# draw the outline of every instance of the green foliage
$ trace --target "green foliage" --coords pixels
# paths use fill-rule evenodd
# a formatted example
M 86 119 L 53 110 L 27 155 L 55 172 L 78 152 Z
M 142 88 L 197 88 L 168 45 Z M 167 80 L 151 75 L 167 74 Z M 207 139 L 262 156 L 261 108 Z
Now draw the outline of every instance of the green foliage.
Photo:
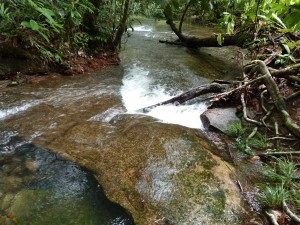
M 300 200 L 299 196 L 300 190 L 299 183 L 296 179 L 298 173 L 297 168 L 294 162 L 285 158 L 280 158 L 273 161 L 269 164 L 263 166 L 263 172 L 266 178 L 267 184 L 263 184 L 261 187 L 261 193 L 259 199 L 264 206 L 268 207 L 277 208 L 281 207 L 283 202 L 288 200 L 299 207 L 300 205 Z
M 264 166 L 263 170 L 266 177 L 270 182 L 282 184 L 285 187 L 289 186 L 294 178 L 296 177 L 297 167 L 296 169 L 295 163 L 286 159 L 277 159 L 270 165 L 268 165 Z
M 222 19 L 220 21 L 220 25 L 226 28 L 226 33 L 229 34 L 233 34 L 234 32 L 235 23 L 235 19 L 236 17 L 232 14 L 227 12 L 223 12 L 222 15 Z
M 38 59 L 46 63 L 53 62 L 62 62 L 63 60 L 73 56 L 80 50 L 88 51 L 93 50 L 90 45 L 91 42 L 97 42 L 99 47 L 109 45 L 109 40 L 112 40 L 114 33 L 122 14 L 122 0 L 114 1 L 117 7 L 113 13 L 111 11 L 111 1 L 89 0 L 55 0 L 51 1 L 43 0 L 11 0 L 8 5 L 7 0 L 0 0 L 0 27 L 1 31 L 0 38 L 0 42 L 5 40 L 8 45 L 10 41 L 14 46 L 29 50 Z
M 229 123 L 229 126 L 227 130 L 228 134 L 232 137 L 237 137 L 241 136 L 245 133 L 246 129 L 242 126 L 241 122 L 234 121 L 234 122 Z
M 257 149 L 263 149 L 267 147 L 268 145 L 268 141 L 266 135 L 264 135 L 258 132 L 252 137 L 249 138 L 250 131 L 244 127 L 243 126 L 241 122 L 235 122 L 237 121 L 230 123 L 227 132 L 228 135 L 235 138 L 234 146 L 236 150 L 237 150 L 246 154 L 247 155 L 253 155 L 255 154 L 254 150 Z
M 262 134 L 258 132 L 257 132 L 254 137 L 250 138 L 248 141 L 248 143 L 249 147 L 257 149 L 265 149 L 267 147 L 268 143 L 267 136 Z
M 287 191 L 283 186 L 284 185 L 278 185 L 274 186 L 265 186 L 262 188 L 262 192 L 260 196 L 259 197 L 260 202 L 266 207 L 277 208 L 281 208 L 283 202 L 284 200 L 285 202 L 289 195 Z
M 248 142 L 245 138 L 241 137 L 239 137 L 235 139 L 234 146 L 235 149 L 247 155 L 253 156 L 254 154 L 254 153 L 253 149 L 249 146 Z
M 142 11 L 143 15 L 144 15 L 151 18 L 155 18 L 157 19 L 164 18 L 163 10 L 154 2 L 152 2 L 143 8 L 143 13 Z

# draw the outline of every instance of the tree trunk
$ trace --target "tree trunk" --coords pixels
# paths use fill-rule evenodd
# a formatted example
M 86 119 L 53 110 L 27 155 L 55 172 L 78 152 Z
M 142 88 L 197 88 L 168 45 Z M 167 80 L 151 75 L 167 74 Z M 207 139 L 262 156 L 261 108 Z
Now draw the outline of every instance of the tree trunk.
M 116 32 L 115 37 L 113 41 L 113 50 L 116 51 L 119 47 L 120 49 L 122 37 L 127 28 L 126 24 L 129 16 L 129 12 L 130 0 L 125 0 L 124 8 L 123 10 L 123 14 L 118 28 Z
M 179 30 L 175 24 L 173 20 L 165 10 L 164 14 L 166 18 L 166 22 L 177 36 L 179 39 L 181 43 L 181 45 L 191 48 L 210 47 L 219 47 L 221 46 L 218 42 L 216 37 L 203 38 L 191 37 L 184 35 L 181 31 L 181 26 Z M 239 34 L 231 35 L 222 35 L 223 40 L 222 45 L 222 46 L 235 45 L 240 47 L 244 46 L 247 39 L 251 38 L 251 34 L 247 33 L 237 33 Z

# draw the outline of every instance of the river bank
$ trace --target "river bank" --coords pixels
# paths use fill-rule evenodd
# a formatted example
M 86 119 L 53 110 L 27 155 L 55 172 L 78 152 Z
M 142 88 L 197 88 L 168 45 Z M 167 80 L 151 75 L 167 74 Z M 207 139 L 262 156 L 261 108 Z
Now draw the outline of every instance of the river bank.
M 138 25 L 121 53 L 121 63 L 116 66 L 109 66 L 98 72 L 81 76 L 60 77 L 35 85 L 30 84 L 12 88 L 1 89 L 1 118 L 3 130 L 16 132 L 18 136 L 61 155 L 92 171 L 110 200 L 117 203 L 130 212 L 137 225 L 162 224 L 245 224 L 249 221 L 256 222 L 256 218 L 245 202 L 237 184 L 237 171 L 232 165 L 214 154 L 218 149 L 204 138 L 202 131 L 203 127 L 199 116 L 208 106 L 204 103 L 194 102 L 180 106 L 169 106 L 158 108 L 146 114 L 136 112 L 141 108 L 171 97 L 202 84 L 208 83 L 212 80 L 232 75 L 222 61 L 206 54 L 197 54 L 181 47 L 162 45 L 157 49 L 158 39 L 174 35 L 160 25 L 156 27 L 155 23 L 150 25 Z M 238 60 L 234 56 L 231 60 Z

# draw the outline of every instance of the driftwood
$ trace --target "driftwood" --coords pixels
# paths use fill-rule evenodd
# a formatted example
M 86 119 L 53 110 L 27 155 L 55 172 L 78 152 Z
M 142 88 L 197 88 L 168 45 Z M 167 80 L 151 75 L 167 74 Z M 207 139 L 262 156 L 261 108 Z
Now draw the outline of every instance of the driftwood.
M 187 101 L 199 96 L 202 95 L 210 93 L 219 93 L 224 91 L 230 86 L 226 84 L 210 83 L 212 84 L 202 85 L 177 96 L 170 99 L 166 101 L 161 102 L 138 110 L 139 111 L 141 111 L 145 113 L 150 111 L 152 109 L 159 106 L 171 104 L 175 104 L 177 105 L 182 104 Z

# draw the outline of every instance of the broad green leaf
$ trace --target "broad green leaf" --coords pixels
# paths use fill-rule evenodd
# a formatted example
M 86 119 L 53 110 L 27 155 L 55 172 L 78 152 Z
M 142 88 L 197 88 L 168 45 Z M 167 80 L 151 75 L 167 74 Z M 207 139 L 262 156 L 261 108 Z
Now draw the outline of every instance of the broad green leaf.
M 35 20 L 30 20 L 30 23 L 31 29 L 35 31 L 39 30 L 40 26 L 39 25 Z
M 286 51 L 288 55 L 289 53 L 290 55 L 290 48 L 287 46 L 289 45 L 283 44 L 282 45 Z
M 21 24 L 21 26 L 28 28 L 31 28 L 31 26 L 30 22 L 26 21 L 22 21 Z
M 220 32 L 217 36 L 217 41 L 220 46 L 222 46 L 223 40 L 222 34 Z
M 49 37 L 44 33 L 40 31 L 36 31 L 49 43 L 50 42 Z
M 274 13 L 272 13 L 272 16 L 279 25 L 283 28 L 288 28 L 286 26 L 280 18 Z

